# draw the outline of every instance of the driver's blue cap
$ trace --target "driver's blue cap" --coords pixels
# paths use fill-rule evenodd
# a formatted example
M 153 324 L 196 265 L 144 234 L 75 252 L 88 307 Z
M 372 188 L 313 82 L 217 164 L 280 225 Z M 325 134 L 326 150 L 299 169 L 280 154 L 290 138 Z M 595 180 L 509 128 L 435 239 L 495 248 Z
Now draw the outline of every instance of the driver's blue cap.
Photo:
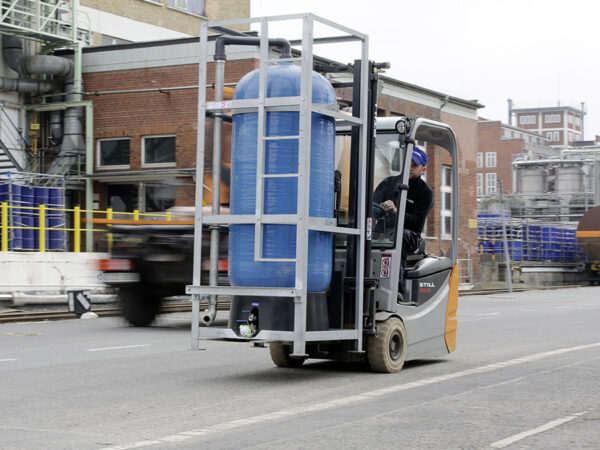
M 417 147 L 413 148 L 412 156 L 412 160 L 416 163 L 414 164 L 426 166 L 427 164 L 428 158 L 426 152 L 421 149 Z

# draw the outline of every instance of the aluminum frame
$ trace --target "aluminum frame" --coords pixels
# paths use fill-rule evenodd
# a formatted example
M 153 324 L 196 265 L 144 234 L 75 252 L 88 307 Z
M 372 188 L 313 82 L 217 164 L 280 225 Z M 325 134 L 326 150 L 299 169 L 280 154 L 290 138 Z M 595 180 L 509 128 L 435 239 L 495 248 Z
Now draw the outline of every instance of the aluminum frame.
M 196 203 L 203 205 L 203 195 L 205 124 L 207 110 L 217 113 L 230 109 L 237 113 L 257 111 L 258 117 L 256 204 L 254 215 L 204 215 L 201 207 L 196 207 L 195 218 L 193 284 L 186 287 L 186 293 L 192 294 L 192 328 L 191 349 L 199 349 L 199 339 L 232 339 L 248 341 L 284 341 L 293 343 L 292 356 L 306 357 L 306 341 L 356 340 L 355 351 L 362 351 L 362 312 L 363 308 L 365 213 L 364 186 L 366 163 L 368 96 L 368 36 L 310 13 L 202 23 L 200 33 L 199 86 L 207 86 L 208 50 L 208 30 L 213 27 L 226 27 L 234 25 L 247 25 L 259 22 L 261 26 L 258 99 L 206 102 L 206 88 L 198 90 L 198 113 L 196 169 Z M 296 256 L 294 260 L 278 259 L 274 261 L 294 261 L 296 278 L 294 288 L 205 286 L 201 284 L 201 257 L 203 224 L 255 224 L 255 259 L 262 259 L 262 224 L 296 224 Z M 358 226 L 354 228 L 336 227 L 334 219 L 313 218 L 309 215 L 311 117 L 312 111 L 335 118 L 340 125 L 351 125 L 359 127 L 360 141 Z M 358 235 L 360 240 L 356 252 L 357 276 L 355 328 L 351 330 L 330 330 L 315 332 L 306 332 L 308 253 L 308 230 Z M 298 139 L 298 172 L 279 176 L 298 177 L 297 213 L 288 215 L 264 215 L 263 209 L 265 141 L 274 139 L 265 136 L 266 113 L 273 111 L 299 111 L 299 135 L 279 137 L 279 139 Z M 200 300 L 207 295 L 244 295 L 286 297 L 294 297 L 294 330 L 289 332 L 262 330 L 253 338 L 240 338 L 232 329 L 200 325 Z M 361 45 L 361 103 L 360 118 L 341 114 L 329 105 L 312 104 L 313 44 L 346 42 L 350 40 L 359 41 Z M 300 58 L 289 58 L 285 60 L 300 61 L 301 71 L 301 92 L 299 97 L 267 97 L 267 68 L 273 62 L 269 57 L 268 22 L 302 19 L 302 53 Z M 314 21 L 326 25 L 346 35 L 313 39 Z

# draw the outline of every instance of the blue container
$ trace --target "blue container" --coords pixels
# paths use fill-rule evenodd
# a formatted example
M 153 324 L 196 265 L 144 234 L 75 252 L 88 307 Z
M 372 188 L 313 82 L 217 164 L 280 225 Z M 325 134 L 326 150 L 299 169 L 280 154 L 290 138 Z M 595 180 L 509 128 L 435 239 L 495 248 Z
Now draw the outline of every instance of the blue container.
M 254 261 L 254 225 L 231 225 L 229 243 L 229 275 L 232 286 L 295 287 L 294 262 Z M 233 115 L 232 142 L 232 171 L 230 193 L 231 214 L 254 214 L 256 195 L 257 125 L 258 117 L 256 112 Z M 333 118 L 312 113 L 311 124 L 311 160 L 309 214 L 313 217 L 333 218 L 334 153 L 335 149 L 335 124 Z M 331 279 L 333 242 L 331 233 L 309 231 L 308 250 L 308 292 L 324 292 L 328 287 Z M 277 178 L 265 178 L 263 204 L 265 214 L 297 214 L 297 177 Z M 265 142 L 265 174 L 289 174 L 298 173 L 299 139 L 285 139 Z M 266 258 L 295 258 L 296 238 L 296 225 L 264 225 L 262 256 Z M 283 63 L 269 67 L 267 97 L 300 96 L 301 68 L 289 63 Z M 266 136 L 293 136 L 299 134 L 299 112 L 268 112 L 266 119 Z M 336 104 L 335 90 L 323 76 L 313 72 L 312 77 L 312 103 Z M 249 99 L 258 98 L 259 73 L 258 69 L 243 76 L 235 90 L 234 99 Z
M 49 200 L 49 188 L 43 187 L 34 187 L 34 203 L 33 201 L 34 206 L 39 208 L 40 205 L 48 206 Z M 46 230 L 45 233 L 45 249 L 48 249 L 49 238 L 48 221 L 48 212 L 46 212 L 46 218 L 43 224 Z M 39 250 L 39 230 L 34 230 L 34 248 Z M 39 210 L 35 210 L 34 215 L 34 227 L 38 228 L 40 226 L 39 217 Z
M 20 222 L 22 227 L 28 227 L 28 229 L 22 229 L 22 241 L 23 243 L 22 248 L 25 250 L 36 250 L 37 248 L 36 244 L 37 238 L 36 234 L 37 230 L 33 230 L 33 227 L 36 226 L 37 211 L 34 209 L 27 209 L 34 207 L 35 195 L 34 188 L 27 186 L 20 186 L 21 190 L 21 199 L 18 205 L 19 206 L 26 208 L 20 210 L 21 218 Z
M 49 234 L 49 239 L 47 242 L 48 250 L 64 250 L 64 230 L 57 230 L 54 228 L 65 228 L 65 215 L 64 211 L 47 211 Z M 48 188 L 49 196 L 48 207 L 56 209 L 64 209 L 64 199 L 63 190 L 58 188 Z

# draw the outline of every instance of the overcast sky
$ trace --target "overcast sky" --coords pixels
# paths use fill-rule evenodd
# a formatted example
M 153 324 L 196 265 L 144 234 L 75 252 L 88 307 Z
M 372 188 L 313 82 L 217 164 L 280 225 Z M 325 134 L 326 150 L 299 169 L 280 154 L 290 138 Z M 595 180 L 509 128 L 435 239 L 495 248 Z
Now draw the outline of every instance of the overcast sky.
M 589 140 L 600 133 L 600 1 L 593 0 L 370 0 L 251 0 L 251 17 L 310 12 L 368 35 L 370 40 L 369 57 L 377 62 L 390 61 L 391 69 L 385 74 L 400 80 L 469 100 L 475 99 L 486 106 L 478 112 L 480 116 L 508 123 L 507 99 L 512 98 L 516 107 L 566 105 L 580 108 L 580 103 L 585 102 L 587 114 L 585 121 L 585 138 Z M 316 48 L 314 53 L 343 62 L 346 50 L 349 58 L 357 55 L 356 48 L 328 45 Z M 270 37 L 299 37 L 286 35 L 288 29 L 280 27 L 269 31 Z

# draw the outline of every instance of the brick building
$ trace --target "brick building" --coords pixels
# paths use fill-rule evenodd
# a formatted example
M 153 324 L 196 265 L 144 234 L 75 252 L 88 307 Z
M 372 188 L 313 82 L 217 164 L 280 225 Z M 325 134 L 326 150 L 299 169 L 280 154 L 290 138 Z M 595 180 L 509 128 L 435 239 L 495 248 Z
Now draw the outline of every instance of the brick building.
M 94 102 L 94 197 L 99 209 L 154 211 L 174 206 L 193 206 L 196 135 L 198 58 L 197 53 L 197 40 L 192 38 L 149 43 L 129 44 L 84 50 L 83 67 L 87 98 Z M 457 135 L 460 157 L 460 200 L 461 204 L 459 258 L 472 258 L 476 253 L 476 224 L 475 157 L 478 143 L 477 102 L 464 100 L 383 76 L 384 87 L 378 103 L 378 113 L 383 116 L 414 114 L 450 124 Z M 446 248 L 449 238 L 448 224 L 450 187 L 444 181 L 449 162 L 441 158 L 441 150 L 427 147 L 430 162 L 426 179 L 434 191 L 434 206 L 429 216 L 425 232 L 428 248 L 436 254 Z M 258 48 L 233 46 L 233 57 L 228 57 L 225 83 L 235 84 L 244 74 L 258 67 Z M 226 132 L 221 189 L 227 201 L 230 159 Z M 350 99 L 348 91 L 338 90 L 339 101 L 346 105 Z M 210 148 L 206 146 L 205 167 L 211 167 Z M 214 69 L 208 64 L 208 84 L 212 82 Z M 207 136 L 211 136 L 210 123 L 206 123 Z M 210 188 L 210 175 L 203 182 Z
M 542 135 L 547 139 L 548 145 L 555 147 L 561 147 L 572 146 L 574 142 L 584 140 L 583 118 L 585 114 L 582 103 L 582 110 L 569 106 L 540 107 L 536 108 L 515 108 L 509 107 L 509 114 L 511 118 L 514 113 L 517 126 L 522 129 Z
M 478 132 L 479 148 L 476 155 L 477 175 L 477 197 L 498 193 L 498 181 L 502 179 L 504 192 L 515 192 L 516 187 L 513 180 L 512 162 L 515 156 L 526 152 L 539 153 L 547 153 L 551 150 L 547 144 L 547 140 L 544 136 L 532 131 L 504 124 L 499 121 L 480 119 L 478 123 Z

